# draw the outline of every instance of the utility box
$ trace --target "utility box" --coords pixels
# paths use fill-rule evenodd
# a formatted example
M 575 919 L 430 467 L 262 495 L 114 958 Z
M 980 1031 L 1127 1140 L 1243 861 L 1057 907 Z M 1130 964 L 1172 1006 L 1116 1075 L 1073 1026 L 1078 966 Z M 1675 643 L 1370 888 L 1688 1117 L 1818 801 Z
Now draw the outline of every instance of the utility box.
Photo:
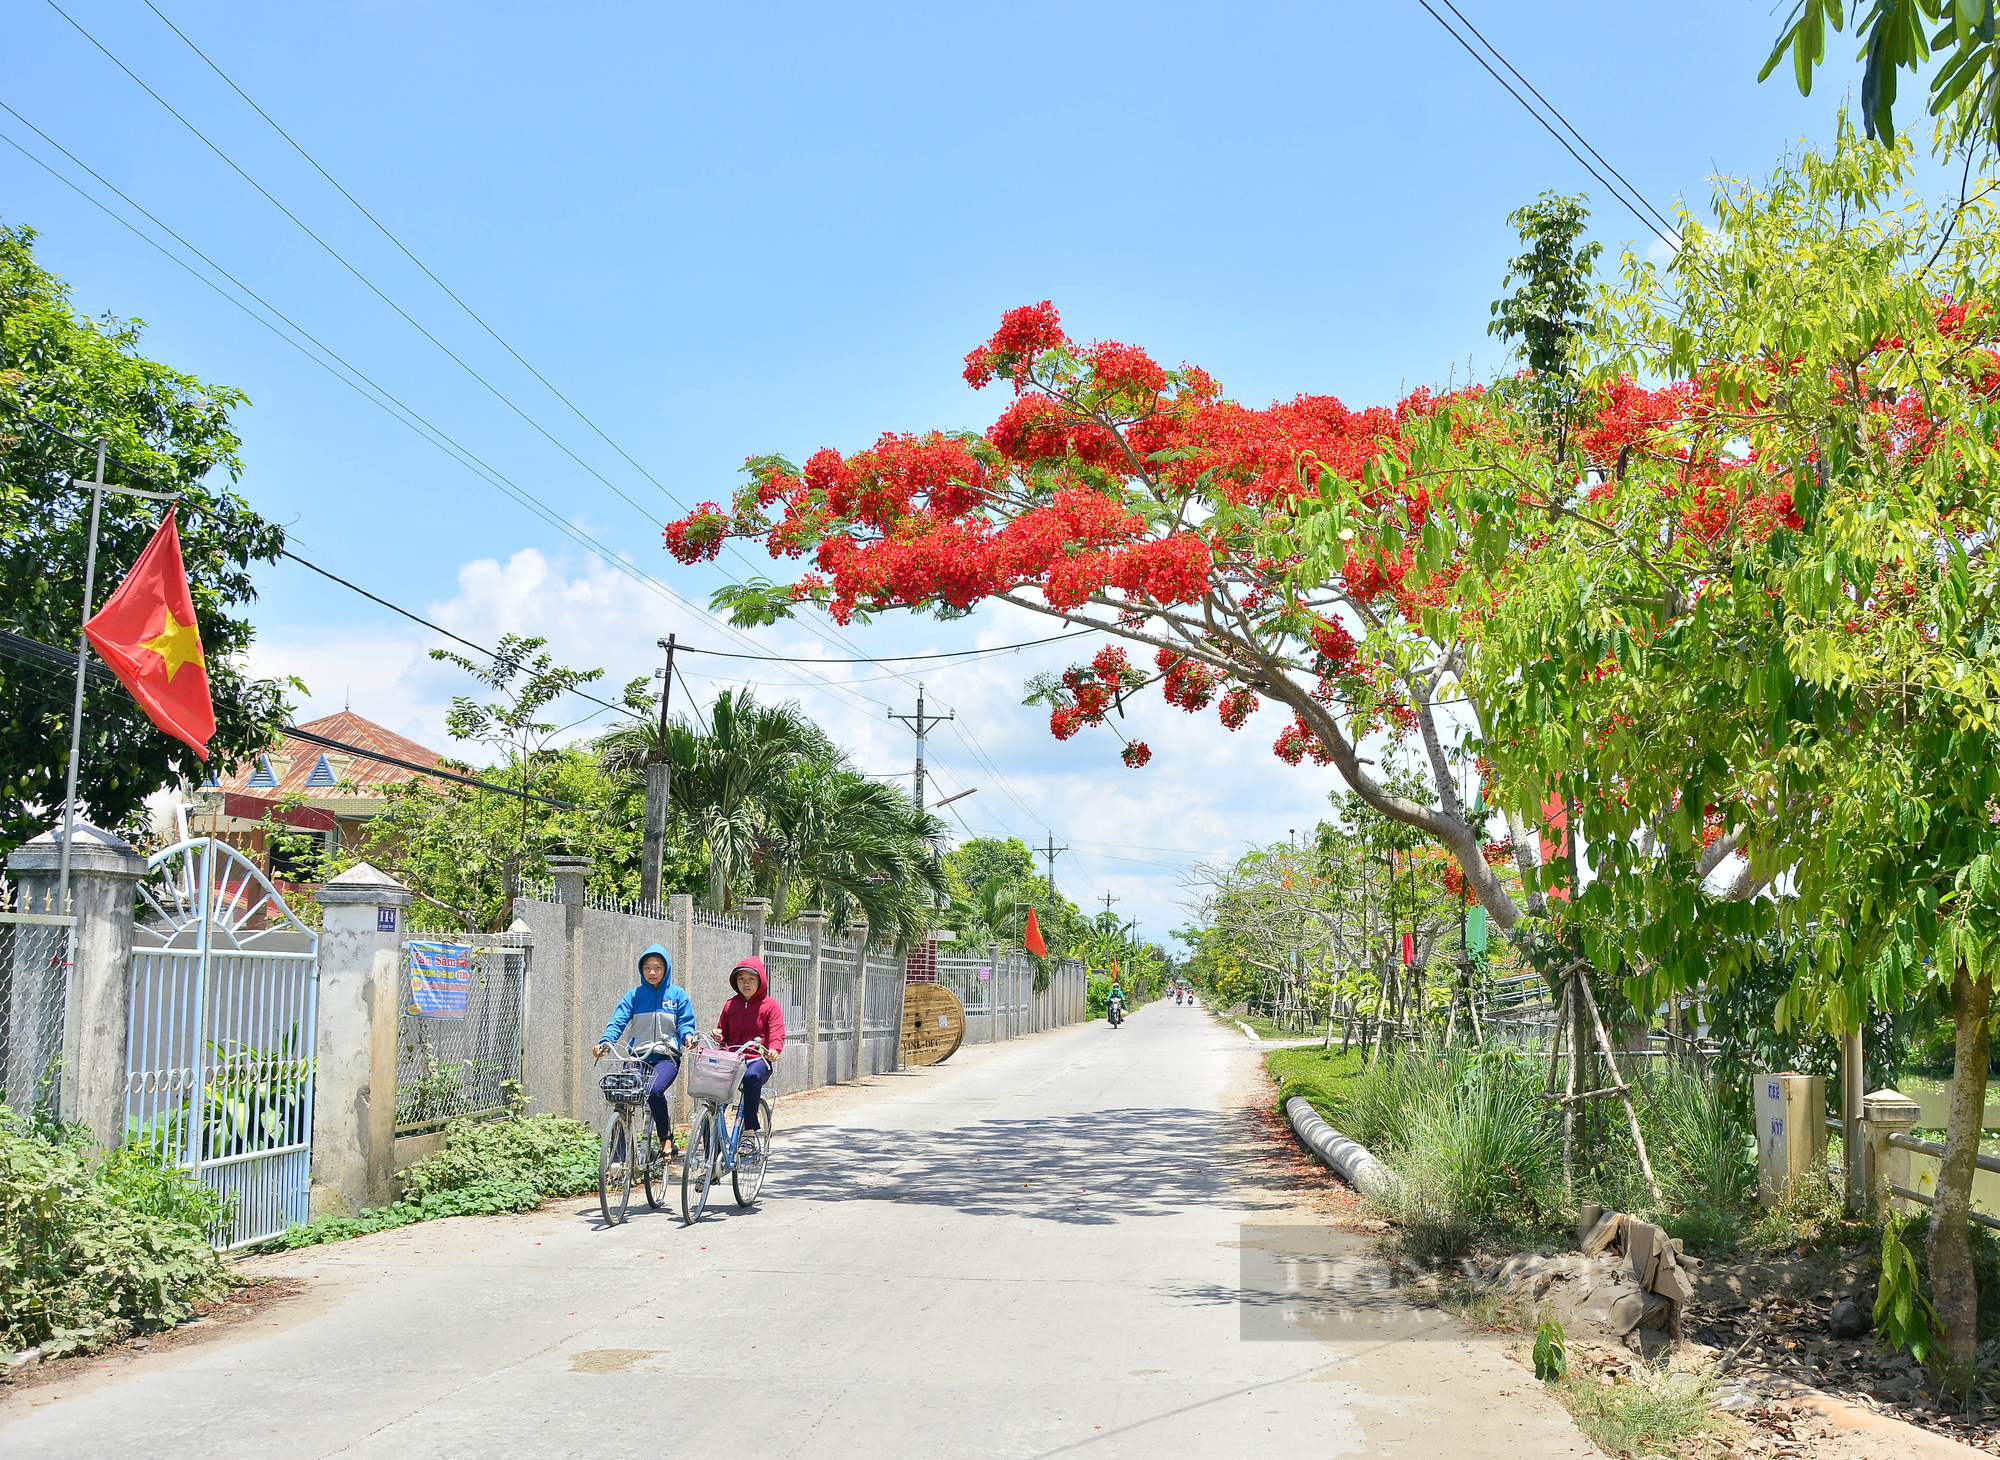
M 1754 1075 L 1754 1100 L 1759 1168 L 1759 1198 L 1763 1207 L 1776 1207 L 1795 1195 L 1808 1174 L 1825 1165 L 1828 1140 L 1825 1077 L 1786 1072 Z

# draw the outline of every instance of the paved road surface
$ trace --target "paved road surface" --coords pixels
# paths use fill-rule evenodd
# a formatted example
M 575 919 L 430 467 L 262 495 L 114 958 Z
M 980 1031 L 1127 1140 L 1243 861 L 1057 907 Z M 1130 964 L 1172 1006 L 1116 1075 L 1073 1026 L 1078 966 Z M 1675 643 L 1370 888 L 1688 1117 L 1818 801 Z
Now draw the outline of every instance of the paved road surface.
M 1589 1449 L 1558 1408 L 1495 1345 L 1398 1305 L 1359 1239 L 1318 1227 L 1287 1195 L 1264 1189 L 1240 1108 L 1255 1053 L 1236 1029 L 1171 1004 L 1143 1009 L 1116 1032 L 1101 1023 L 960 1053 L 944 1067 L 789 1102 L 794 1128 L 779 1139 L 764 1203 L 742 1215 L 728 1201 L 696 1231 L 643 1209 L 623 1228 L 600 1231 L 593 1202 L 563 1201 L 536 1215 L 437 1223 L 256 1263 L 262 1271 L 311 1277 L 310 1294 L 208 1344 L 124 1361 L 86 1381 L 29 1392 L 0 1407 L 0 1452 L 10 1457 L 258 1457 L 720 1456 L 735 1457 L 1246 1457 L 1583 1455 Z

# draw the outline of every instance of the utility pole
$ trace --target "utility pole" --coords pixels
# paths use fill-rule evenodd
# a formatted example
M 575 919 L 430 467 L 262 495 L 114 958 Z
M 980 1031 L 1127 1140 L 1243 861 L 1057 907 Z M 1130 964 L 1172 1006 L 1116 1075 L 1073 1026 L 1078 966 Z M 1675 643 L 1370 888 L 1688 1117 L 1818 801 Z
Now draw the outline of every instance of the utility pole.
M 913 793 L 916 806 L 921 811 L 924 806 L 925 778 L 925 746 L 928 727 L 940 722 L 955 719 L 955 711 L 945 715 L 925 715 L 924 685 L 920 684 L 918 689 L 917 706 L 914 716 L 890 711 L 888 718 L 902 721 L 913 729 L 916 737 L 916 753 L 913 777 Z
M 1069 850 L 1065 847 L 1061 848 L 1056 847 L 1051 833 L 1046 849 L 1036 849 L 1046 856 L 1048 864 L 1048 884 L 1050 895 L 1050 906 L 1051 916 L 1055 914 L 1056 888 L 1054 876 L 1054 865 L 1056 856 Z
M 657 748 L 646 769 L 640 897 L 642 903 L 658 903 L 660 899 L 664 843 L 671 785 L 671 765 L 667 754 L 669 711 L 676 635 L 671 634 L 657 643 L 666 651 L 665 667 L 655 673 L 662 679 Z

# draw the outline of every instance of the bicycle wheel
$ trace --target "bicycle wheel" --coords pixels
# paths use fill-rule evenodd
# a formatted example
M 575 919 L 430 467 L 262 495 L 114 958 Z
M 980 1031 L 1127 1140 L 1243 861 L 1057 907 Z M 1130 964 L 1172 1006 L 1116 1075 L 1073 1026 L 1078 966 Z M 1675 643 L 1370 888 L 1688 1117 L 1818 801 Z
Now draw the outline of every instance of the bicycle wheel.
M 704 1211 L 713 1181 L 717 1156 L 714 1114 L 711 1107 L 703 1106 L 695 1115 L 689 1130 L 683 1161 L 681 1190 L 683 1223 L 691 1225 L 700 1219 Z
M 657 1211 L 665 1205 L 667 1197 L 666 1159 L 658 1134 L 648 1117 L 634 1117 L 642 1124 L 643 1132 L 637 1141 L 639 1162 L 646 1200 L 650 1209 Z
M 760 1127 L 756 1132 L 744 1131 L 740 1140 L 731 1180 L 738 1206 L 748 1207 L 756 1201 L 762 1186 L 768 1162 L 773 1125 L 773 1110 L 770 1100 L 760 1100 Z
M 607 1119 L 600 1151 L 599 1190 L 601 1212 L 607 1226 L 622 1224 L 625 1220 L 631 1185 L 632 1168 L 631 1151 L 624 1112 L 614 1109 Z

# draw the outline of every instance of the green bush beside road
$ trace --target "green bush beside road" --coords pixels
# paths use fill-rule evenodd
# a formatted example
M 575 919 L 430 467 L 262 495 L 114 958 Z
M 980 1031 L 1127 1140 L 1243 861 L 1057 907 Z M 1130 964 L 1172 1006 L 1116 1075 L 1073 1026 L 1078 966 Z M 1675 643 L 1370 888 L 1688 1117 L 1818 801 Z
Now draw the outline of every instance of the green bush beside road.
M 0 1105 L 0 1350 L 12 1352 L 38 1347 L 49 1357 L 75 1352 L 133 1333 L 167 1327 L 188 1316 L 197 1301 L 220 1293 L 235 1283 L 207 1239 L 227 1213 L 222 1199 L 137 1144 L 101 1154 L 80 1130 L 38 1127 Z
M 596 1188 L 599 1136 L 580 1121 L 543 1115 L 492 1121 L 463 1120 L 447 1126 L 447 1149 L 412 1165 L 401 1174 L 404 1199 L 351 1217 L 324 1215 L 291 1227 L 262 1247 L 266 1250 L 297 1249 L 445 1217 L 501 1214 L 532 1209 L 548 1197 L 579 1194 Z

